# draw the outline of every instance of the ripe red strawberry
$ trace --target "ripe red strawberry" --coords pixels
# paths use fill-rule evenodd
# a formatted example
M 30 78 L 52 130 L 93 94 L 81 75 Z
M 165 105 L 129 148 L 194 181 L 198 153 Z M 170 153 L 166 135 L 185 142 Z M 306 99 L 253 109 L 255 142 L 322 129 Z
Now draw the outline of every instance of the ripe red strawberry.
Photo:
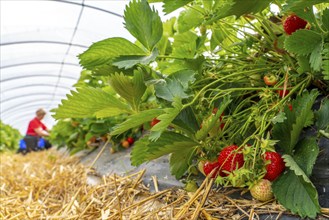
M 151 122 L 150 123 L 151 127 L 155 126 L 156 124 L 160 122 L 161 121 L 156 118 L 153 118 Z
M 205 175 L 207 175 L 211 173 L 211 171 L 215 169 L 217 171 L 214 171 L 211 177 L 211 178 L 215 178 L 218 174 L 219 167 L 220 167 L 219 163 L 215 161 L 215 162 L 206 161 L 203 166 L 203 170 Z
M 290 35 L 294 32 L 299 29 L 304 29 L 306 27 L 307 23 L 308 22 L 304 20 L 297 16 L 293 14 L 289 16 L 284 20 L 283 27 L 285 32 L 289 35 Z
M 265 152 L 265 160 L 270 160 L 270 165 L 269 163 L 266 167 L 267 172 L 263 179 L 266 179 L 272 181 L 276 179 L 285 169 L 285 164 L 280 154 L 276 152 Z
M 240 168 L 243 166 L 244 162 L 243 153 L 242 155 L 241 151 L 237 152 L 238 146 L 234 145 L 232 145 L 224 148 L 223 148 L 218 157 L 218 161 L 220 165 L 221 169 L 220 175 L 223 176 L 227 176 L 227 172 L 232 172 L 232 171 Z
M 134 142 L 134 138 L 130 137 L 126 137 L 128 138 L 126 139 L 129 143 L 131 146 Z
M 271 183 L 270 181 L 265 179 L 262 179 L 254 185 L 250 190 L 251 195 L 256 199 L 260 201 L 267 201 L 273 198 L 273 195 L 271 187 Z
M 276 91 L 279 95 L 282 99 L 283 98 L 289 94 L 290 92 L 287 88 L 284 92 L 283 86 L 278 87 L 283 89 L 281 91 L 281 89 Z

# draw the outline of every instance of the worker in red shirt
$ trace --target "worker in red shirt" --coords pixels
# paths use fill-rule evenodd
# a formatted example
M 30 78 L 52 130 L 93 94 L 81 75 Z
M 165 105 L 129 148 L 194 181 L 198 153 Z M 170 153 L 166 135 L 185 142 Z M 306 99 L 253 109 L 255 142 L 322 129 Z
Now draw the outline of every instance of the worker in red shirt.
M 45 110 L 39 108 L 36 112 L 36 117 L 30 121 L 27 130 L 26 135 L 24 138 L 28 152 L 32 151 L 36 151 L 42 149 L 43 148 L 48 149 L 52 146 L 51 145 L 49 141 L 44 139 L 43 138 L 49 136 L 49 133 L 47 128 L 42 122 L 42 120 L 46 114 Z M 43 142 L 43 146 L 41 149 L 40 144 L 40 143 L 41 137 Z

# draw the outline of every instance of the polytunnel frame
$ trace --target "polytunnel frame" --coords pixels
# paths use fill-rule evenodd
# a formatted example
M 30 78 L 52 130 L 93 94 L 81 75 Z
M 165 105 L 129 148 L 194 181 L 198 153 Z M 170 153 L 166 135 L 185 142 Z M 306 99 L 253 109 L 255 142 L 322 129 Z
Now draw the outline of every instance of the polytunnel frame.
M 11 107 L 10 109 L 16 111 L 18 109 L 23 109 L 27 107 L 27 106 L 31 106 L 28 104 L 36 103 L 38 102 L 26 102 L 23 104 L 18 104 Z M 37 104 L 40 106 L 40 104 L 49 104 L 51 101 L 48 99 L 38 99 L 37 101 L 41 103 Z M 7 110 L 3 111 L 6 112 L 7 112 Z M 60 101 L 62 100 L 57 100 Z

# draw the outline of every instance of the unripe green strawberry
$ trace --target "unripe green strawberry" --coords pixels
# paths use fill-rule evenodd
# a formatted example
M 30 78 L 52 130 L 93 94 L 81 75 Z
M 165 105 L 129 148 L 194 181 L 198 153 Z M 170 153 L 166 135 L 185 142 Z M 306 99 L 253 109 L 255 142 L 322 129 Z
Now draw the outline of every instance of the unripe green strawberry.
M 254 198 L 260 201 L 267 201 L 273 198 L 273 195 L 271 187 L 271 183 L 270 181 L 265 179 L 262 179 L 254 185 L 250 190 L 250 192 L 253 197 Z
M 198 186 L 196 182 L 192 180 L 190 181 L 188 181 L 185 186 L 184 189 L 188 192 L 196 192 L 198 190 Z

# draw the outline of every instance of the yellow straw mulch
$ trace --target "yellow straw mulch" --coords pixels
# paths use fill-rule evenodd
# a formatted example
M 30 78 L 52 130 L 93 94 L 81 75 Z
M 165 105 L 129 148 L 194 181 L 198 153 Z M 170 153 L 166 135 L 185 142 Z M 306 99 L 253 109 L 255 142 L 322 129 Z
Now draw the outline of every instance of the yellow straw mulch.
M 196 193 L 188 193 L 183 190 L 176 188 L 151 193 L 147 187 L 141 183 L 145 170 L 128 176 L 121 176 L 115 175 L 98 177 L 98 184 L 91 184 L 89 176 L 96 177 L 98 176 L 90 169 L 82 165 L 77 158 L 64 155 L 53 149 L 48 151 L 30 153 L 26 156 L 8 153 L 0 155 L 1 162 L 0 189 L 0 219 L 94 219 L 125 219 L 129 220 L 137 219 L 258 219 L 260 214 L 281 214 L 285 212 L 284 208 L 273 201 L 262 203 L 256 201 L 231 199 L 229 195 L 235 190 L 220 191 L 212 189 L 212 180 L 206 179 Z M 155 190 L 158 188 L 156 177 L 154 177 Z M 328 217 L 328 213 L 321 216 Z

